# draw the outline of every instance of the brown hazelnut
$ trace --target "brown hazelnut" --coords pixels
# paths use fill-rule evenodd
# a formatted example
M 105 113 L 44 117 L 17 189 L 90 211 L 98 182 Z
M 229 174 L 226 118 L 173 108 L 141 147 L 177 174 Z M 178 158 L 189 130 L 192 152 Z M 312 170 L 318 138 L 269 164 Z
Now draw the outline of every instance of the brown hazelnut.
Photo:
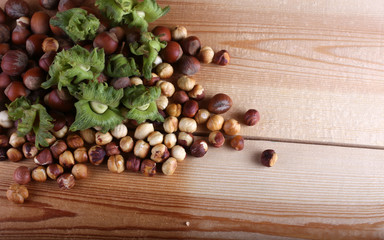
M 178 128 L 178 119 L 175 117 L 171 116 L 169 117 L 164 120 L 163 127 L 165 132 L 170 133 L 176 132 Z
M 193 88 L 196 84 L 196 80 L 194 78 L 187 76 L 183 75 L 185 76 L 181 76 L 177 81 L 177 86 L 181 89 L 185 91 L 189 91 L 193 89 Z
M 37 147 L 35 146 L 36 145 L 30 142 L 27 142 L 23 144 L 22 149 L 23 153 L 25 158 L 30 159 L 34 158 L 37 155 L 38 151 Z
M 228 95 L 221 93 L 214 95 L 210 100 L 208 104 L 208 110 L 213 113 L 219 114 L 227 112 L 232 106 L 233 103 L 231 98 Z
M 171 32 L 172 38 L 172 40 L 177 41 L 181 40 L 187 37 L 187 29 L 183 26 L 177 26 L 173 28 Z
M 4 91 L 5 94 L 9 100 L 13 101 L 22 96 L 27 96 L 29 92 L 27 92 L 27 90 L 23 84 L 23 83 L 15 81 L 12 81 L 7 87 Z
M 118 26 L 111 28 L 109 31 L 115 34 L 119 42 L 122 42 L 124 40 L 125 36 L 125 32 L 124 28 L 120 27 L 121 26 Z
M 205 90 L 202 85 L 198 84 L 196 84 L 192 90 L 188 92 L 189 97 L 196 100 L 197 101 L 199 101 L 205 98 Z
M 46 170 L 48 177 L 52 179 L 52 180 L 56 180 L 62 173 L 63 175 L 64 170 L 63 167 L 58 164 L 52 164 L 48 165 Z
M 26 71 L 23 76 L 23 82 L 26 88 L 27 88 L 30 90 L 36 90 L 40 88 L 42 82 L 46 80 L 44 71 L 39 67 L 35 67 Z
M 10 45 L 7 43 L 0 43 L 0 60 L 1 60 L 7 51 L 10 50 Z
M 38 11 L 33 14 L 31 18 L 31 30 L 36 34 L 48 34 L 50 30 L 49 23 L 50 17 L 47 13 L 42 11 Z
M 3 10 L 4 9 L 0 8 L 0 23 L 6 23 L 6 15 Z
M 11 82 L 11 78 L 6 74 L 3 72 L 1 73 L 0 74 L 0 88 L 3 89 L 7 87 Z
M 5 24 L 0 24 L 0 43 L 4 43 L 8 42 L 11 37 L 11 33 L 9 27 Z
M 6 153 L 7 156 L 9 160 L 13 162 L 17 162 L 21 160 L 22 160 L 23 157 L 21 152 L 16 148 L 9 148 Z
M 100 165 L 103 161 L 106 155 L 106 153 L 104 149 L 100 146 L 98 145 L 97 145 L 90 147 L 88 151 L 88 155 L 90 162 L 94 165 Z
M 75 163 L 74 157 L 71 151 L 67 150 L 60 154 L 59 157 L 59 164 L 65 168 L 72 168 Z
M 84 179 L 88 177 L 88 169 L 87 165 L 80 163 L 74 165 L 71 171 L 72 174 L 74 175 L 75 179 Z
M 172 100 L 173 98 L 174 103 L 182 104 L 189 100 L 189 98 L 186 92 L 184 91 L 176 91 L 173 95 Z
M 126 167 L 128 171 L 138 172 L 140 169 L 141 160 L 132 153 L 129 153 L 126 158 Z
M 177 140 L 177 144 L 182 146 L 186 148 L 191 146 L 194 140 L 194 137 L 192 133 L 183 132 L 179 132 Z
M 67 144 L 62 140 L 57 140 L 50 148 L 52 155 L 55 159 L 58 159 L 61 154 L 67 150 Z
M 252 126 L 257 124 L 260 119 L 260 115 L 258 111 L 254 109 L 250 109 L 245 113 L 244 118 L 244 123 L 249 126 Z
M 171 64 L 176 62 L 177 61 L 182 57 L 183 53 L 182 49 L 179 43 L 178 43 L 174 41 L 169 41 L 166 47 L 160 51 L 160 55 L 162 59 L 166 62 L 171 63 Z
M 180 43 L 181 46 L 184 53 L 188 55 L 194 56 L 195 55 L 199 52 L 201 47 L 201 43 L 198 37 L 194 36 L 190 36 L 188 37 L 183 39 Z
M 94 144 L 95 142 L 95 132 L 94 130 L 89 128 L 90 129 L 81 130 L 80 133 L 81 138 L 87 143 L 90 144 Z
M 59 44 L 57 40 L 56 39 L 51 37 L 46 37 L 48 38 L 45 38 L 42 44 L 42 49 L 44 53 L 46 53 L 52 51 L 57 52 L 59 48 Z
M 212 48 L 207 46 L 204 46 L 200 51 L 198 55 L 198 59 L 203 63 L 207 64 L 212 62 L 214 55 L 215 54 Z
M 116 90 L 126 88 L 130 86 L 131 86 L 130 78 L 128 77 L 121 77 L 119 78 L 115 78 L 111 81 L 110 85 L 111 84 Z M 107 81 L 107 79 L 104 80 Z
M 53 10 L 53 9 L 57 8 L 59 1 L 60 0 L 40 0 L 39 2 L 42 7 L 49 10 Z
M 72 189 L 75 185 L 75 178 L 73 174 L 69 173 L 65 173 L 63 174 L 57 178 L 57 182 L 59 186 L 59 188 L 63 190 Z
M 44 97 L 44 103 L 48 106 L 58 111 L 60 111 L 67 112 L 72 110 L 74 105 L 74 100 L 72 99 L 67 100 L 60 96 L 60 92 L 64 91 L 63 90 L 61 91 L 57 89 L 54 89 Z M 69 122 L 68 125 L 70 125 Z
M 231 147 L 238 151 L 239 151 L 243 150 L 244 146 L 244 138 L 242 136 L 238 135 L 236 136 L 235 137 L 231 139 L 230 143 Z
M 12 43 L 16 45 L 25 45 L 27 39 L 31 34 L 30 30 L 28 29 L 29 23 L 29 18 L 25 17 L 22 17 L 17 20 L 17 24 L 15 28 L 13 29 L 11 39 L 12 37 Z M 1 31 L 0 42 L 2 38 L 7 38 L 8 36 L 3 34 L 8 34 L 8 32 L 6 32 L 10 30 L 3 29 L 3 28 L 0 24 L 0 33 Z
M 224 123 L 224 118 L 220 115 L 213 115 L 211 116 L 210 116 L 206 124 L 207 128 L 211 131 L 217 131 L 221 130 L 222 127 Z
M 7 15 L 12 18 L 15 19 L 25 16 L 27 16 L 28 17 L 30 13 L 30 8 L 28 4 L 28 3 L 23 0 L 8 0 L 5 4 L 4 9 Z
M 153 34 L 158 37 L 160 41 L 164 41 L 169 42 L 171 39 L 171 32 L 169 28 L 162 26 L 156 26 L 152 31 Z
M 19 75 L 24 71 L 28 64 L 28 57 L 23 51 L 17 50 L 10 50 L 5 53 L 5 54 L 2 59 L 1 66 L 2 70 L 8 75 L 11 76 L 17 76 Z
M 113 139 L 112 135 L 108 132 L 104 133 L 100 132 L 96 132 L 95 137 L 95 141 L 97 145 L 105 145 L 111 142 Z
M 44 148 L 36 157 L 35 155 L 34 162 L 38 165 L 48 165 L 52 163 L 53 162 L 52 155 L 49 149 L 48 148 Z
M 26 49 L 29 55 L 35 57 L 39 57 L 43 55 L 44 54 L 42 46 L 43 41 L 47 38 L 47 36 L 43 34 L 34 34 L 29 37 L 28 38 L 26 42 Z
M 149 152 L 150 146 L 149 144 L 142 140 L 138 140 L 135 144 L 133 151 L 134 154 L 138 157 L 143 159 L 147 156 Z
M 124 159 L 121 155 L 114 155 L 109 157 L 107 165 L 109 170 L 110 171 L 116 173 L 120 173 L 124 171 L 125 170 L 125 166 Z
M 74 155 L 75 162 L 76 161 L 80 163 L 84 163 L 88 161 L 88 156 L 87 149 L 84 147 L 80 147 L 75 150 L 73 155 Z
M 278 158 L 278 157 L 275 151 L 271 149 L 266 149 L 268 150 L 263 151 L 261 155 L 261 162 L 264 166 L 271 167 L 275 164 Z
M 231 136 L 235 135 L 239 133 L 241 128 L 240 124 L 237 120 L 233 119 L 229 119 L 224 122 L 223 129 L 226 134 Z
M 214 131 L 209 134 L 209 141 L 212 145 L 213 146 L 218 148 L 222 146 L 223 146 L 224 142 L 225 142 L 225 138 L 223 134 L 219 131 Z
M 118 146 L 115 142 L 111 142 L 106 145 L 105 149 L 107 156 L 111 156 L 120 154 L 120 151 Z
M 111 54 L 115 52 L 117 50 L 118 44 L 119 43 L 117 37 L 115 33 L 109 32 L 102 32 L 97 35 L 94 40 L 93 45 L 96 48 L 103 48 L 105 52 L 105 54 Z
M 192 75 L 196 74 L 200 69 L 200 63 L 197 58 L 193 57 L 194 56 L 183 55 L 179 60 L 177 64 L 178 68 L 178 69 L 182 74 L 191 76 Z
M 198 124 L 202 124 L 206 123 L 210 116 L 210 112 L 208 110 L 204 109 L 199 109 L 196 114 L 195 117 L 195 119 Z
M 214 55 L 212 62 L 216 64 L 224 66 L 229 64 L 230 60 L 230 58 L 229 54 L 226 50 L 222 50 L 218 52 Z
M 34 168 L 31 173 L 32 178 L 34 181 L 41 182 L 45 182 L 47 180 L 47 176 L 45 167 L 41 166 L 37 166 L 39 167 Z
M 180 104 L 172 103 L 167 106 L 166 111 L 169 116 L 178 117 L 181 115 L 182 110 L 182 106 Z
M 29 168 L 25 166 L 21 166 L 17 168 L 16 168 L 14 172 L 13 178 L 16 183 L 24 185 L 29 183 L 31 180 L 31 174 Z
M 24 185 L 14 184 L 12 184 L 7 191 L 6 194 L 8 200 L 13 202 L 16 203 L 20 204 L 24 203 L 25 199 L 27 199 L 29 195 L 28 190 Z
M 140 172 L 146 176 L 148 176 L 150 177 L 155 175 L 156 173 L 156 162 L 153 161 L 148 159 L 146 159 L 142 161 L 140 169 Z
M 171 157 L 167 159 L 162 165 L 162 170 L 163 174 L 168 175 L 173 175 L 173 174 L 175 171 L 177 167 L 177 160 L 175 158 Z
M 167 148 L 164 144 L 156 144 L 151 150 L 151 160 L 152 160 L 158 163 L 162 162 L 169 158 L 170 153 L 169 152 Z
M 57 52 L 51 51 L 44 54 L 43 55 L 39 60 L 39 65 L 44 71 L 48 72 L 49 70 L 49 68 L 53 62 Z
M 188 101 L 184 103 L 182 114 L 182 115 L 186 117 L 193 118 L 196 114 L 199 108 L 199 107 L 198 103 L 194 100 L 188 100 Z
M 60 0 L 58 6 L 58 11 L 60 12 L 64 11 L 77 7 L 77 5 L 75 1 L 73 0 Z
M 119 145 L 121 150 L 124 152 L 131 152 L 134 146 L 134 142 L 132 138 L 133 137 L 127 136 L 122 138 L 121 137 Z
M 168 63 L 160 63 L 156 68 L 156 72 L 158 76 L 162 79 L 167 79 L 171 77 L 173 75 L 174 71 L 173 66 Z
M 7 147 L 9 144 L 9 140 L 7 135 L 0 135 L 0 147 Z
M 84 146 L 84 141 L 79 135 L 75 134 L 72 134 L 68 135 L 68 136 L 66 140 L 68 147 L 73 148 L 71 149 L 76 149 Z
M 196 141 L 191 145 L 190 150 L 191 155 L 195 157 L 202 157 L 207 153 L 208 149 L 208 145 L 206 141 L 201 139 Z

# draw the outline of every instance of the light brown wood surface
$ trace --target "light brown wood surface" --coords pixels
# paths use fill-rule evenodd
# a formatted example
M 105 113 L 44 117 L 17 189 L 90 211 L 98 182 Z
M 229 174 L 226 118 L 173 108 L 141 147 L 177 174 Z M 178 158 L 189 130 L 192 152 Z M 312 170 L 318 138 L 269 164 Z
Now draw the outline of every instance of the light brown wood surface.
M 5 191 L 12 182 L 12 171 L 19 165 L 33 166 L 31 162 L 0 162 L 0 239 L 70 239 L 75 238 L 104 239 L 138 238 L 159 239 L 384 239 L 384 53 L 384 6 L 381 1 L 359 1 L 355 0 L 331 1 L 281 1 L 253 0 L 231 1 L 227 0 L 159 1 L 160 6 L 171 5 L 171 12 L 154 24 L 173 26 L 177 24 L 187 26 L 190 35 L 197 35 L 204 45 L 209 45 L 216 50 L 227 49 L 231 55 L 231 64 L 225 67 L 205 64 L 195 78 L 205 87 L 208 97 L 221 91 L 228 94 L 234 99 L 234 108 L 225 116 L 239 119 L 248 108 L 257 108 L 261 114 L 261 121 L 254 127 L 242 127 L 242 134 L 246 136 L 245 149 L 238 153 L 227 145 L 220 149 L 210 149 L 204 158 L 189 157 L 180 164 L 174 176 L 157 175 L 151 178 L 132 173 L 111 174 L 105 165 L 90 168 L 91 178 L 77 182 L 75 188 L 69 191 L 60 191 L 55 182 L 29 184 L 31 198 L 23 205 L 16 205 L 6 200 Z M 280 157 L 273 168 L 263 167 L 258 160 L 262 151 L 269 148 L 275 149 Z

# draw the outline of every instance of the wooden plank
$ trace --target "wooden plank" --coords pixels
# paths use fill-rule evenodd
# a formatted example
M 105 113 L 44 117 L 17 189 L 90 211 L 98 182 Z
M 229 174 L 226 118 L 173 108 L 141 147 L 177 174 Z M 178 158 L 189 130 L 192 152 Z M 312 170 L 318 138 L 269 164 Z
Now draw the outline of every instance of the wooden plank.
M 4 193 L 12 181 L 12 172 L 16 166 L 26 163 L 1 162 L 0 178 L 0 237 L 12 239 L 27 238 L 31 239 L 84 237 L 96 239 L 127 237 L 135 237 L 174 239 L 273 239 L 280 238 L 341 239 L 382 239 L 384 223 L 383 211 L 384 151 L 353 148 L 248 140 L 244 151 L 237 152 L 226 146 L 221 149 L 210 149 L 205 157 L 200 159 L 189 157 L 181 163 L 174 176 L 157 175 L 151 178 L 132 173 L 113 174 L 108 171 L 105 164 L 98 167 L 91 167 L 91 178 L 77 182 L 75 188 L 69 191 L 60 191 L 55 182 L 33 183 L 29 185 L 31 198 L 22 206 L 11 203 L 6 200 Z M 280 158 L 274 167 L 268 168 L 261 165 L 258 160 L 261 151 L 268 148 L 275 148 Z

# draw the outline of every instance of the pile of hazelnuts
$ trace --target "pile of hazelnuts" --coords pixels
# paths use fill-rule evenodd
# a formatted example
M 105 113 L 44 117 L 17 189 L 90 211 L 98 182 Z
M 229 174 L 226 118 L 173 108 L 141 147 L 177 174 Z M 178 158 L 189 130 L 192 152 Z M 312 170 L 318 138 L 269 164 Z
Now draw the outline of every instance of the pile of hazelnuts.
M 6 194 L 9 201 L 22 204 L 29 194 L 26 185 L 32 181 L 44 182 L 49 179 L 56 180 L 60 189 L 72 189 L 76 181 L 88 177 L 87 163 L 100 166 L 106 159 L 109 172 L 120 173 L 126 171 L 139 172 L 147 176 L 153 176 L 159 171 L 166 175 L 172 175 L 178 166 L 186 157 L 188 153 L 195 157 L 204 157 L 210 145 L 217 148 L 224 146 L 226 136 L 231 138 L 230 143 L 231 147 L 239 151 L 244 148 L 244 138 L 239 135 L 241 123 L 234 119 L 226 119 L 221 115 L 232 107 L 232 99 L 224 93 L 215 94 L 211 99 L 205 99 L 205 89 L 192 76 L 200 70 L 201 63 L 207 64 L 212 63 L 224 66 L 230 63 L 229 53 L 225 50 L 215 52 L 210 46 L 202 46 L 198 36 L 187 36 L 187 29 L 181 25 L 173 28 L 158 26 L 153 29 L 152 33 L 168 44 L 157 57 L 151 79 L 144 79 L 138 76 L 110 79 L 102 73 L 98 79 L 99 82 L 107 82 L 117 89 L 143 84 L 147 86 L 159 86 L 162 94 L 156 101 L 158 110 L 165 120 L 164 122 L 146 122 L 139 124 L 133 120 L 126 120 L 107 133 L 102 133 L 97 127 L 72 133 L 68 130 L 74 119 L 74 101 L 65 90 L 52 89 L 46 90 L 39 87 L 46 78 L 47 74 L 57 52 L 71 48 L 74 44 L 61 29 L 49 24 L 50 15 L 43 11 L 33 13 L 30 19 L 30 8 L 24 0 L 7 0 L 4 11 L 0 8 L 0 59 L 1 57 L 0 92 L 0 161 L 7 160 L 15 162 L 30 159 L 37 165 L 33 170 L 23 165 L 15 169 L 13 178 L 16 183 L 11 185 Z M 34 102 L 38 99 L 47 107 L 49 113 L 54 119 L 53 138 L 47 140 L 49 147 L 41 149 L 35 147 L 35 136 L 31 133 L 22 138 L 16 133 L 17 122 L 10 121 L 4 105 L 23 95 Z M 101 24 L 95 40 L 77 43 L 90 50 L 96 47 L 104 48 L 106 55 L 127 51 L 127 46 L 141 37 L 139 32 L 119 27 L 109 28 L 108 24 L 98 12 L 88 7 L 82 7 L 82 0 L 40 0 L 40 5 L 46 9 L 62 11 L 75 7 L 81 7 L 100 19 Z M 250 126 L 256 125 L 260 118 L 259 111 L 250 108 L 244 115 L 243 124 Z M 273 166 L 277 159 L 276 153 L 272 149 L 262 152 L 261 161 L 265 166 Z M 207 141 L 203 138 L 195 139 L 194 133 L 198 130 L 198 125 L 205 125 L 210 132 Z

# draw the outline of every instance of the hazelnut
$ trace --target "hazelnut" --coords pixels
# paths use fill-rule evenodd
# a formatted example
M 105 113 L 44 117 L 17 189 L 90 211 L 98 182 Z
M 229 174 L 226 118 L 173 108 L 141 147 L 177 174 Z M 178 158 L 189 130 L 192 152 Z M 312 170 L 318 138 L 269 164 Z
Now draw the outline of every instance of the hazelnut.
M 9 119 L 9 115 L 7 110 L 2 110 L 4 111 L 0 111 L 0 126 L 4 128 L 10 128 L 14 126 L 14 125 L 13 121 Z
M 235 135 L 239 133 L 241 128 L 240 124 L 237 120 L 233 119 L 229 119 L 224 122 L 223 129 L 226 134 L 231 136 Z
M 176 117 L 172 116 L 169 117 L 164 120 L 163 127 L 165 132 L 170 133 L 176 132 L 178 128 L 178 119 Z
M 72 189 L 75 185 L 75 178 L 73 174 L 69 173 L 65 173 L 63 174 L 57 178 L 57 182 L 59 186 L 60 189 L 65 190 Z
M 90 129 L 81 130 L 80 133 L 81 138 L 87 143 L 90 144 L 94 144 L 95 142 L 95 131 L 93 129 L 89 128 Z
M 269 167 L 273 167 L 276 162 L 278 158 L 278 157 L 275 151 L 271 149 L 266 149 L 268 150 L 263 151 L 261 155 L 261 162 L 264 166 Z
M 189 98 L 186 92 L 184 91 L 176 91 L 173 95 L 173 99 L 174 103 L 182 104 L 189 100 Z
M 55 38 L 49 37 L 47 38 L 45 38 L 42 44 L 42 49 L 44 52 L 45 53 L 52 51 L 57 52 L 59 48 L 59 44 L 57 40 Z
M 200 51 L 198 55 L 198 59 L 203 63 L 207 64 L 212 62 L 214 55 L 215 54 L 212 48 L 207 46 L 204 46 Z
M 244 118 L 244 123 L 249 126 L 252 126 L 257 124 L 260 119 L 260 115 L 258 111 L 254 109 L 250 109 L 245 113 Z
M 132 77 L 131 79 L 130 77 L 131 84 L 134 85 L 142 85 L 143 83 L 142 79 L 141 79 L 138 77 Z
M 131 86 L 130 78 L 128 77 L 120 77 L 118 78 L 114 78 L 110 83 L 116 90 L 126 88 L 130 86 Z M 108 80 L 107 77 L 103 78 L 100 80 L 99 78 L 99 82 L 106 82 Z M 102 75 L 100 73 L 100 76 L 105 76 L 104 74 Z
M 0 148 L 0 161 L 4 161 L 7 160 L 6 149 L 4 148 Z
M 43 34 L 34 34 L 29 37 L 28 38 L 26 42 L 26 49 L 29 55 L 35 57 L 39 57 L 43 55 L 44 54 L 42 46 L 43 41 L 47 38 L 47 36 Z
M 198 103 L 194 100 L 189 100 L 184 104 L 183 109 L 182 113 L 183 115 L 183 116 L 191 118 L 194 117 L 197 112 L 199 108 L 199 107 Z
M 103 48 L 105 52 L 105 54 L 110 54 L 114 53 L 117 49 L 118 45 L 118 40 L 116 34 L 112 32 L 101 32 L 103 33 L 99 33 L 95 38 L 93 44 L 94 48 Z
M 148 123 L 144 122 L 138 126 L 137 127 L 134 134 L 134 138 L 142 140 L 146 138 L 153 132 L 154 132 L 154 127 L 152 123 Z
M 50 148 L 52 155 L 55 159 L 58 159 L 61 154 L 65 151 L 67 150 L 67 143 L 66 145 L 65 141 L 61 140 L 57 140 L 51 147 L 50 145 Z
M 10 75 L 9 77 L 6 73 L 2 72 L 1 74 L 0 72 L 0 88 L 3 89 L 7 87 L 11 82 L 11 80 Z M 0 59 L 1 61 L 1 57 L 2 57 L 0 54 Z
M 171 33 L 172 37 L 172 40 L 177 41 L 181 40 L 187 37 L 187 29 L 183 26 L 176 26 L 176 27 L 172 29 Z
M 95 136 L 96 144 L 99 145 L 105 145 L 111 142 L 113 139 L 112 135 L 108 132 L 104 133 L 100 132 L 96 132 Z
M 231 139 L 230 143 L 231 147 L 238 151 L 239 151 L 243 150 L 244 146 L 244 138 L 242 136 L 238 135 L 236 136 L 235 137 Z
M 138 140 L 135 144 L 133 151 L 136 156 L 143 159 L 144 158 L 148 155 L 150 147 L 150 145 L 144 141 L 142 140 Z
M 56 55 L 56 52 L 52 51 L 50 52 L 44 53 L 40 59 L 39 60 L 39 65 L 44 71 L 48 72 L 49 70 L 49 68 L 53 62 Z
M 35 156 L 34 160 L 35 164 L 40 165 L 48 165 L 52 163 L 53 162 L 52 155 L 49 149 L 48 148 L 44 148 L 37 156 Z
M 156 100 L 156 104 L 158 109 L 162 110 L 166 109 L 166 108 L 168 105 L 168 98 L 166 96 L 162 95 Z
M 6 195 L 8 200 L 13 202 L 16 203 L 20 204 L 24 203 L 25 199 L 27 199 L 29 195 L 28 190 L 25 186 L 17 184 L 12 184 L 7 191 Z
M 22 160 L 23 157 L 21 152 L 16 148 L 9 148 L 6 153 L 8 159 L 13 162 L 17 162 L 21 160 Z
M 6 15 L 3 10 L 3 9 L 0 8 L 0 23 L 6 23 Z
M 167 97 L 171 97 L 174 93 L 175 92 L 175 88 L 173 84 L 169 82 L 168 82 L 165 81 L 161 83 L 160 86 L 162 94 L 163 95 Z
M 108 143 L 105 148 L 106 154 L 109 156 L 111 156 L 115 155 L 120 154 L 120 152 L 119 148 L 115 142 L 110 142 L 112 143 Z
M 14 81 L 10 83 L 4 91 L 4 93 L 8 98 L 9 100 L 13 101 L 22 96 L 27 96 L 28 94 L 27 90 L 23 84 L 23 83 L 15 81 Z
M 179 132 L 177 140 L 177 144 L 187 148 L 191 146 L 194 140 L 194 137 L 192 133 L 183 132 Z
M 163 141 L 163 134 L 158 131 L 155 131 L 151 133 L 147 138 L 147 140 L 151 146 L 156 146 L 154 145 L 161 144 Z
M 34 13 L 31 18 L 31 30 L 36 34 L 48 34 L 50 30 L 49 23 L 50 17 L 46 12 L 40 11 Z
M 24 156 L 24 157 L 29 159 L 33 158 L 37 155 L 38 151 L 37 147 L 32 143 L 30 142 L 26 142 L 25 144 L 24 142 L 22 149 Z
M 167 148 L 170 149 L 174 147 L 176 145 L 177 141 L 176 135 L 173 133 L 169 133 L 165 135 L 164 139 L 164 143 Z
M 5 24 L 0 24 L 0 43 L 4 43 L 8 42 L 11 37 L 11 33 L 9 27 Z M 25 31 L 27 29 L 21 29 L 16 27 L 15 29 L 16 31 L 23 30 Z M 20 43 L 19 41 L 15 41 L 14 44 L 21 43 L 22 43 L 21 39 L 20 38 Z M 23 36 L 24 35 L 29 33 L 28 32 L 24 32 Z M 19 37 L 21 38 L 21 36 Z
M 106 153 L 104 149 L 100 146 L 98 145 L 96 145 L 89 148 L 88 153 L 89 161 L 94 165 L 100 165 L 103 161 L 105 157 Z
M 214 131 L 209 134 L 209 141 L 213 146 L 218 148 L 222 146 L 223 146 L 224 142 L 225 142 L 225 138 L 223 134 L 219 131 Z
M 200 69 L 200 63 L 197 58 L 196 58 L 192 56 L 183 55 L 179 60 L 177 64 L 179 72 L 180 72 L 185 75 L 189 75 L 190 76 L 196 74 Z
M 4 73 L 10 76 L 16 76 L 20 75 L 24 71 L 28 64 L 28 57 L 23 51 L 17 50 L 8 50 L 4 55 L 1 62 L 1 67 Z M 16 98 L 12 99 L 10 100 L 12 101 L 16 99 Z
M 76 179 L 84 179 L 88 177 L 88 169 L 87 165 L 80 163 L 76 164 L 75 164 L 72 169 L 71 172 L 75 178 Z
M 158 163 L 162 162 L 167 159 L 169 158 L 169 152 L 167 148 L 164 144 L 156 144 L 151 150 L 151 160 L 152 160 Z
M 222 93 L 218 93 L 220 94 L 217 94 L 211 98 L 208 104 L 208 110 L 213 113 L 219 114 L 227 112 L 232 106 L 233 103 L 231 98 L 227 95 Z
M 49 10 L 53 10 L 53 9 L 57 8 L 59 1 L 60 0 L 40 0 L 39 2 L 42 7 Z
M 80 147 L 75 150 L 73 154 L 74 156 L 75 161 L 79 162 L 80 163 L 84 163 L 88 161 L 88 156 L 87 149 L 84 147 Z
M 59 156 L 59 164 L 65 168 L 72 168 L 75 163 L 74 157 L 71 151 L 67 150 L 68 151 L 65 151 L 61 154 Z
M 180 43 L 181 47 L 182 47 L 183 53 L 193 56 L 197 54 L 200 50 L 201 46 L 201 43 L 198 37 L 194 36 L 190 36 L 188 37 L 183 39 Z
M 178 162 L 183 161 L 186 157 L 186 153 L 185 149 L 181 146 L 180 145 L 176 145 L 172 147 L 171 152 L 171 156 L 175 158 Z
M 196 121 L 192 118 L 182 117 L 179 123 L 179 129 L 180 131 L 192 133 L 196 131 L 197 129 L 197 125 Z
M 124 40 L 125 36 L 125 32 L 124 28 L 120 27 L 121 26 L 118 26 L 111 28 L 109 31 L 115 34 L 119 42 L 122 42 Z
M 213 115 L 211 116 L 210 116 L 206 124 L 207 128 L 212 131 L 217 131 L 221 130 L 222 127 L 224 123 L 224 118 L 220 115 Z
M 156 56 L 156 57 L 153 63 L 152 64 L 153 68 L 156 67 L 163 62 L 160 56 Z
M 7 15 L 12 18 L 15 19 L 25 16 L 29 16 L 30 10 L 28 3 L 23 0 L 8 0 L 5 4 L 4 9 Z
M 46 170 L 48 177 L 52 179 L 52 180 L 56 180 L 62 173 L 63 175 L 64 170 L 63 167 L 58 164 L 52 164 L 48 165 Z
M 68 131 L 68 128 L 65 124 L 60 130 L 56 131 L 52 131 L 52 134 L 57 138 L 62 138 L 66 135 Z
M 204 109 L 199 109 L 196 114 L 195 116 L 195 120 L 198 124 L 202 124 L 206 123 L 210 116 L 210 114 L 208 110 Z
M 121 137 L 119 145 L 121 150 L 124 152 L 131 152 L 133 148 L 134 144 L 134 143 L 133 139 L 129 136 L 127 136 L 122 138 Z
M 39 67 L 35 67 L 26 71 L 23 76 L 23 82 L 26 88 L 27 88 L 30 90 L 38 90 L 40 87 L 42 82 L 46 80 L 46 77 L 44 71 Z
M 156 174 L 156 162 L 153 161 L 148 159 L 146 159 L 142 161 L 140 169 L 140 172 L 146 176 L 148 176 L 150 177 Z
M 45 140 L 48 144 L 48 146 L 52 145 L 56 140 L 56 138 L 57 137 L 53 136 L 50 138 L 46 138 Z
M 165 41 L 167 42 L 171 40 L 171 32 L 169 28 L 162 26 L 156 26 L 152 31 L 152 33 L 156 36 L 158 36 L 160 41 Z
M 178 117 L 181 115 L 182 109 L 181 105 L 179 104 L 173 103 L 167 106 L 166 111 L 169 116 Z
M 193 89 L 193 88 L 196 84 L 196 80 L 194 78 L 187 76 L 183 75 L 185 76 L 181 76 L 177 81 L 177 86 L 181 89 L 185 91 L 189 91 Z
M 178 43 L 174 41 L 169 41 L 166 47 L 160 51 L 160 55 L 162 59 L 166 62 L 171 63 L 171 64 L 176 62 L 177 61 L 182 57 L 183 53 L 182 49 L 179 43 Z
M 188 92 L 189 97 L 196 100 L 196 101 L 200 101 L 200 100 L 204 99 L 205 95 L 205 90 L 202 85 L 198 84 L 196 84 L 192 90 Z
M 16 183 L 24 185 L 29 183 L 31 180 L 31 174 L 29 168 L 25 166 L 21 166 L 17 168 L 16 168 L 14 172 L 13 178 Z
M 75 134 L 71 134 L 69 135 L 68 135 L 66 140 L 67 142 L 68 147 L 73 148 L 71 149 L 76 149 L 84 146 L 84 142 L 82 138 L 79 135 Z
M 208 145 L 206 141 L 204 140 L 197 140 L 191 145 L 190 150 L 191 155 L 195 157 L 203 157 L 206 153 L 208 150 Z
M 113 129 L 111 130 L 111 134 L 114 138 L 119 139 L 124 137 L 127 136 L 128 132 L 128 128 L 123 124 L 122 123 L 118 125 Z
M 133 154 L 131 153 L 129 153 L 126 158 L 126 166 L 127 170 L 135 172 L 138 172 L 140 169 L 141 160 Z
M 26 141 L 25 137 L 18 136 L 17 132 L 13 132 L 15 133 L 12 133 L 9 139 L 9 143 L 11 146 L 16 148 L 22 146 L 25 142 Z
M 125 170 L 125 166 L 123 157 L 120 155 L 112 155 L 114 156 L 110 156 L 108 160 L 108 167 L 109 171 L 116 173 L 120 173 L 124 171 Z
M 173 67 L 168 63 L 160 63 L 156 68 L 156 72 L 158 76 L 162 79 L 167 79 L 171 77 L 173 75 L 174 71 Z
M 22 17 L 17 20 L 17 24 L 15 28 L 13 29 L 11 37 L 12 39 L 12 43 L 16 45 L 25 45 L 27 39 L 31 34 L 30 30 L 28 29 L 29 25 L 29 18 L 26 17 Z M 0 33 L 1 31 L 0 42 L 1 42 L 5 39 L 9 39 L 9 29 L 5 28 L 1 23 L 0 25 Z
M 9 143 L 8 136 L 6 135 L 0 135 L 0 147 L 8 147 Z
M 34 181 L 41 182 L 45 182 L 47 180 L 47 176 L 45 167 L 41 166 L 37 166 L 39 167 L 34 168 L 31 173 L 32 178 Z
M 175 171 L 177 167 L 177 160 L 175 158 L 171 157 L 167 159 L 162 165 L 162 170 L 163 174 L 168 175 L 173 175 L 173 174 Z
M 230 58 L 229 54 L 226 50 L 222 50 L 218 52 L 214 55 L 212 62 L 216 64 L 224 66 L 229 64 L 230 60 Z

